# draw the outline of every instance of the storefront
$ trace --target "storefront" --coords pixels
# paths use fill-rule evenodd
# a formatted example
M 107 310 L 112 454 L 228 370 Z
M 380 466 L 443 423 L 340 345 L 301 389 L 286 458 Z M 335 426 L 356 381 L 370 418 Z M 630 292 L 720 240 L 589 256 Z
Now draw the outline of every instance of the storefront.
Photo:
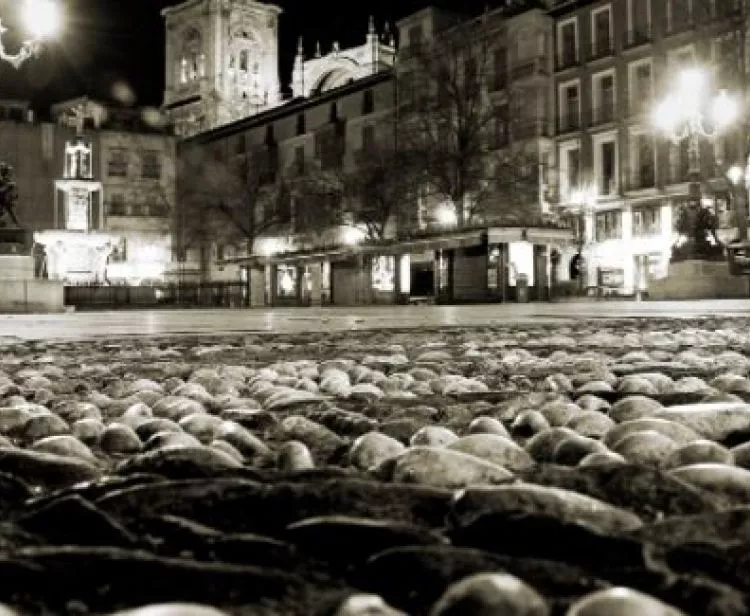
M 518 296 L 516 289 L 522 283 L 528 290 L 528 300 L 545 301 L 550 298 L 550 287 L 557 274 L 552 271 L 557 264 L 552 255 L 567 254 L 575 249 L 572 231 L 562 228 L 489 227 L 402 240 L 342 247 L 324 251 L 290 253 L 241 259 L 248 272 L 252 306 L 341 306 L 408 303 L 412 297 L 442 303 L 462 303 L 515 301 Z

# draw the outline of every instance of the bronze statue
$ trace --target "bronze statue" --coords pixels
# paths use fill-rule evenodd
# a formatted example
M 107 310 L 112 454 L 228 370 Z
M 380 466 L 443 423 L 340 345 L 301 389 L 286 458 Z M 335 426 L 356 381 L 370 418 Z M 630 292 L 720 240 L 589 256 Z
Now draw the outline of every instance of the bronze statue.
M 17 185 L 13 178 L 13 168 L 6 163 L 0 163 L 0 227 L 5 227 L 8 223 L 7 217 L 17 227 L 21 226 L 15 214 L 15 208 L 17 203 L 18 197 Z

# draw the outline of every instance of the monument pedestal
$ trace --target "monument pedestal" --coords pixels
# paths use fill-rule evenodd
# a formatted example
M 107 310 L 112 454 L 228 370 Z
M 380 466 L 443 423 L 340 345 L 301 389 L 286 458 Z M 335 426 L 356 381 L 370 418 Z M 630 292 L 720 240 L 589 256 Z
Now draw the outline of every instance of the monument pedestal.
M 686 260 L 670 263 L 667 278 L 649 281 L 648 286 L 648 297 L 652 300 L 680 300 L 748 298 L 748 290 L 746 278 L 731 275 L 726 261 Z
M 31 255 L 32 234 L 24 229 L 0 229 L 0 313 L 64 312 L 64 288 L 62 282 L 35 278 L 34 259 Z
M 0 255 L 0 313 L 10 313 L 61 312 L 65 310 L 64 303 L 64 288 L 62 282 L 35 278 L 33 257 L 24 255 Z

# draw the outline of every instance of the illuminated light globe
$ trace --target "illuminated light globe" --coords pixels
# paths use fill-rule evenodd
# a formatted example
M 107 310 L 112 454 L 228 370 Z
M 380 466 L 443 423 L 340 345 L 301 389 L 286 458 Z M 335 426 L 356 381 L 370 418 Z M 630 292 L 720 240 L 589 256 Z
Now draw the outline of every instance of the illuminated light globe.
M 37 41 L 47 39 L 55 35 L 58 31 L 60 24 L 60 16 L 57 3 L 52 0 L 25 0 L 22 10 L 22 17 L 24 25 Z
M 365 233 L 361 229 L 355 228 L 348 228 L 343 231 L 342 235 L 343 242 L 349 245 L 354 245 L 362 241 L 365 237 Z
M 721 91 L 713 102 L 711 112 L 711 118 L 718 130 L 725 128 L 737 119 L 738 115 L 738 106 L 736 101 L 728 96 L 725 91 Z
M 439 224 L 447 226 L 451 226 L 457 224 L 458 219 L 456 211 L 454 207 L 444 202 L 436 211 L 436 218 Z
M 678 124 L 682 121 L 682 106 L 675 95 L 670 95 L 660 102 L 653 110 L 651 120 L 653 125 L 660 130 L 667 132 L 673 132 Z
M 740 183 L 745 177 L 745 173 L 743 169 L 739 166 L 735 165 L 728 170 L 726 175 L 731 182 L 736 185 Z

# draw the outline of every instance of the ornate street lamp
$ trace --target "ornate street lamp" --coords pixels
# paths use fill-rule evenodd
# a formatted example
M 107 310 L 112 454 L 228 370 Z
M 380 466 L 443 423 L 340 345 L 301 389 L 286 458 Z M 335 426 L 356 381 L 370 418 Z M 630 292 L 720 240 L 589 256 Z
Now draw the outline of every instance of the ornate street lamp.
M 0 21 L 0 60 L 4 60 L 17 69 L 29 58 L 38 56 L 41 51 L 44 42 L 56 34 L 60 25 L 60 17 L 57 3 L 53 0 L 25 0 L 22 6 L 21 15 L 24 27 L 33 37 L 23 42 L 18 52 L 14 54 L 7 52 L 2 41 L 2 36 L 7 30 Z
M 576 265 L 579 270 L 578 281 L 579 279 L 579 288 L 583 289 L 584 281 L 584 273 L 586 269 L 583 254 L 584 249 L 587 242 L 586 233 L 586 216 L 594 211 L 598 196 L 598 192 L 596 186 L 592 184 L 583 186 L 570 192 L 567 201 L 567 212 L 574 217 L 576 229 L 575 229 L 577 245 Z
M 737 102 L 723 90 L 713 94 L 709 89 L 709 80 L 706 72 L 696 67 L 684 70 L 679 74 L 674 91 L 666 96 L 654 109 L 651 117 L 653 125 L 676 145 L 686 139 L 688 140 L 688 173 L 690 202 L 697 207 L 701 205 L 701 196 L 700 141 L 705 138 L 712 139 L 719 135 L 737 119 L 739 111 Z

